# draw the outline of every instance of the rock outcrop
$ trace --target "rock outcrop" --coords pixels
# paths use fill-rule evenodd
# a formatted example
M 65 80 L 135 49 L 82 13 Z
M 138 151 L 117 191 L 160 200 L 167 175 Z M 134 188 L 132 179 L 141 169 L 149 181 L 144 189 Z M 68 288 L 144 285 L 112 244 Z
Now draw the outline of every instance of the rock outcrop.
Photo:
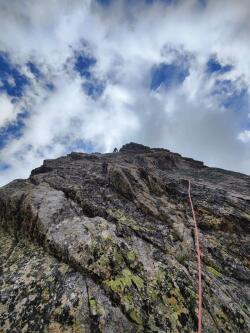
M 28 180 L 16 180 L 0 189 L 0 332 L 16 333 L 25 332 L 157 332 L 190 333 L 197 330 L 197 268 L 194 241 L 192 215 L 188 200 L 188 179 L 191 183 L 192 195 L 201 235 L 203 270 L 203 333 L 233 332 L 250 332 L 250 177 L 245 175 L 220 169 L 206 167 L 202 162 L 182 157 L 165 149 L 153 149 L 130 142 L 115 154 L 93 154 L 75 153 L 53 160 L 45 160 L 42 166 L 32 171 Z

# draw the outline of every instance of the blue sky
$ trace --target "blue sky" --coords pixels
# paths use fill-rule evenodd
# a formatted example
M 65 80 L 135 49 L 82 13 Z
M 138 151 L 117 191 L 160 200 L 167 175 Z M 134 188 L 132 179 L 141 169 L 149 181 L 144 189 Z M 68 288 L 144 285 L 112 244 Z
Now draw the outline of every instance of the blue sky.
M 5 91 L 9 96 L 16 97 L 21 97 L 23 91 L 25 87 L 28 83 L 28 79 L 23 75 L 19 72 L 18 66 L 13 65 L 10 60 L 7 54 L 3 53 L 0 53 L 0 74 L 1 82 L 0 91 Z
M 152 68 L 150 89 L 152 90 L 156 90 L 160 87 L 164 87 L 167 89 L 173 88 L 183 83 L 183 82 L 188 75 L 189 74 L 188 69 L 187 69 L 183 66 L 172 63 L 168 64 L 169 63 L 161 63 Z
M 242 172 L 250 174 L 250 109 L 249 105 L 250 67 L 248 38 L 250 31 L 250 8 L 247 0 L 217 0 L 140 0 L 136 1 L 126 0 L 81 0 L 70 3 L 65 0 L 36 2 L 14 0 L 10 3 L 0 0 L 0 186 L 16 178 L 28 177 L 31 169 L 40 165 L 44 159 L 57 157 L 75 150 L 108 152 L 132 140 L 152 146 L 164 147 L 180 153 L 203 161 L 208 165 Z

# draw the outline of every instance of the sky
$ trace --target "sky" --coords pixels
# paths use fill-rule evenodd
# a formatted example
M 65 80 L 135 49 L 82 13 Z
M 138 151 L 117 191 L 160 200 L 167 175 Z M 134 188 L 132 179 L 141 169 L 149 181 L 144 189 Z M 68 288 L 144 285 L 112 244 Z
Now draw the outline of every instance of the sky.
M 43 160 L 59 157 L 72 151 L 93 152 L 112 152 L 115 147 L 119 148 L 124 144 L 132 141 L 155 147 L 162 147 L 189 157 L 204 161 L 206 165 L 250 174 L 250 9 L 249 0 L 73 0 L 13 1 L 0 0 L 0 186 L 18 178 L 27 178 L 32 169 L 42 164 Z

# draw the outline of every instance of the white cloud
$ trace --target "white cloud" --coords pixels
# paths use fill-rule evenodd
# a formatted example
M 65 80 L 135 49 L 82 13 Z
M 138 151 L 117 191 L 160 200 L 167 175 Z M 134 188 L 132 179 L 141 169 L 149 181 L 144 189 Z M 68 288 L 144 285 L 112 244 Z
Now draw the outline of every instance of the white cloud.
M 2 95 L 0 126 L 14 120 L 18 112 L 24 109 L 29 111 L 29 117 L 26 121 L 22 136 L 18 139 L 13 139 L 0 153 L 0 160 L 11 165 L 10 169 L 2 171 L 1 185 L 17 177 L 27 177 L 31 169 L 41 163 L 43 158 L 51 158 L 66 153 L 78 139 L 85 141 L 96 150 L 109 151 L 113 148 L 131 140 L 135 140 L 153 146 L 163 146 L 183 154 L 203 160 L 210 165 L 250 173 L 250 143 L 248 139 L 248 129 L 244 127 L 247 122 L 248 109 L 226 110 L 221 101 L 222 96 L 213 94 L 215 83 L 217 79 L 215 75 L 208 76 L 205 72 L 206 63 L 209 57 L 214 54 L 222 64 L 233 64 L 234 70 L 220 75 L 221 79 L 232 80 L 236 88 L 240 89 L 244 85 L 249 91 L 250 83 L 250 45 L 248 41 L 250 30 L 250 9 L 248 0 L 210 0 L 205 8 L 198 6 L 195 0 L 182 1 L 178 6 L 165 6 L 161 1 L 147 7 L 142 0 L 134 2 L 114 1 L 111 7 L 107 10 L 93 1 L 77 0 L 73 2 L 63 1 L 22 2 L 15 0 L 10 3 L 0 0 L 1 15 L 0 51 L 7 52 L 13 63 L 18 64 L 23 74 L 29 77 L 30 83 L 22 99 L 14 106 L 7 95 Z M 152 66 L 160 63 L 176 61 L 180 65 L 186 60 L 189 67 L 189 75 L 182 84 L 167 91 L 162 87 L 155 92 L 150 91 L 150 73 Z M 84 80 L 73 69 L 75 52 L 86 52 L 97 60 L 93 70 L 94 77 L 100 81 L 105 82 L 105 90 L 99 98 L 93 99 L 84 93 L 82 87 Z M 45 77 L 39 82 L 26 66 L 27 61 L 33 61 Z M 45 82 L 54 84 L 55 89 L 49 91 L 46 87 Z
M 0 128 L 5 126 L 16 119 L 16 110 L 15 106 L 11 101 L 11 100 L 7 94 L 5 93 L 0 93 Z
M 246 143 L 250 142 L 250 130 L 246 130 L 242 132 L 238 135 L 238 139 L 245 143 Z

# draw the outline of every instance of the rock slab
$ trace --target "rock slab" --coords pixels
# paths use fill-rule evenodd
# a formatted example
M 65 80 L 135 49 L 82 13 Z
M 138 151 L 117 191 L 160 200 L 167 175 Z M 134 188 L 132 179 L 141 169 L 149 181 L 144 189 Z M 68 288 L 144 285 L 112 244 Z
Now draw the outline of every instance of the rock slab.
M 12 333 L 29 332 L 171 332 L 189 333 L 197 330 L 197 270 L 192 215 L 188 200 L 188 180 L 191 180 L 191 190 L 201 236 L 203 271 L 203 333 L 232 332 L 250 332 L 250 176 L 205 166 L 202 162 L 187 158 L 165 149 L 147 147 L 132 142 L 122 147 L 119 152 L 110 154 L 94 154 L 75 153 L 53 160 L 45 160 L 42 166 L 33 170 L 28 180 L 15 180 L 0 189 L 0 332 Z

